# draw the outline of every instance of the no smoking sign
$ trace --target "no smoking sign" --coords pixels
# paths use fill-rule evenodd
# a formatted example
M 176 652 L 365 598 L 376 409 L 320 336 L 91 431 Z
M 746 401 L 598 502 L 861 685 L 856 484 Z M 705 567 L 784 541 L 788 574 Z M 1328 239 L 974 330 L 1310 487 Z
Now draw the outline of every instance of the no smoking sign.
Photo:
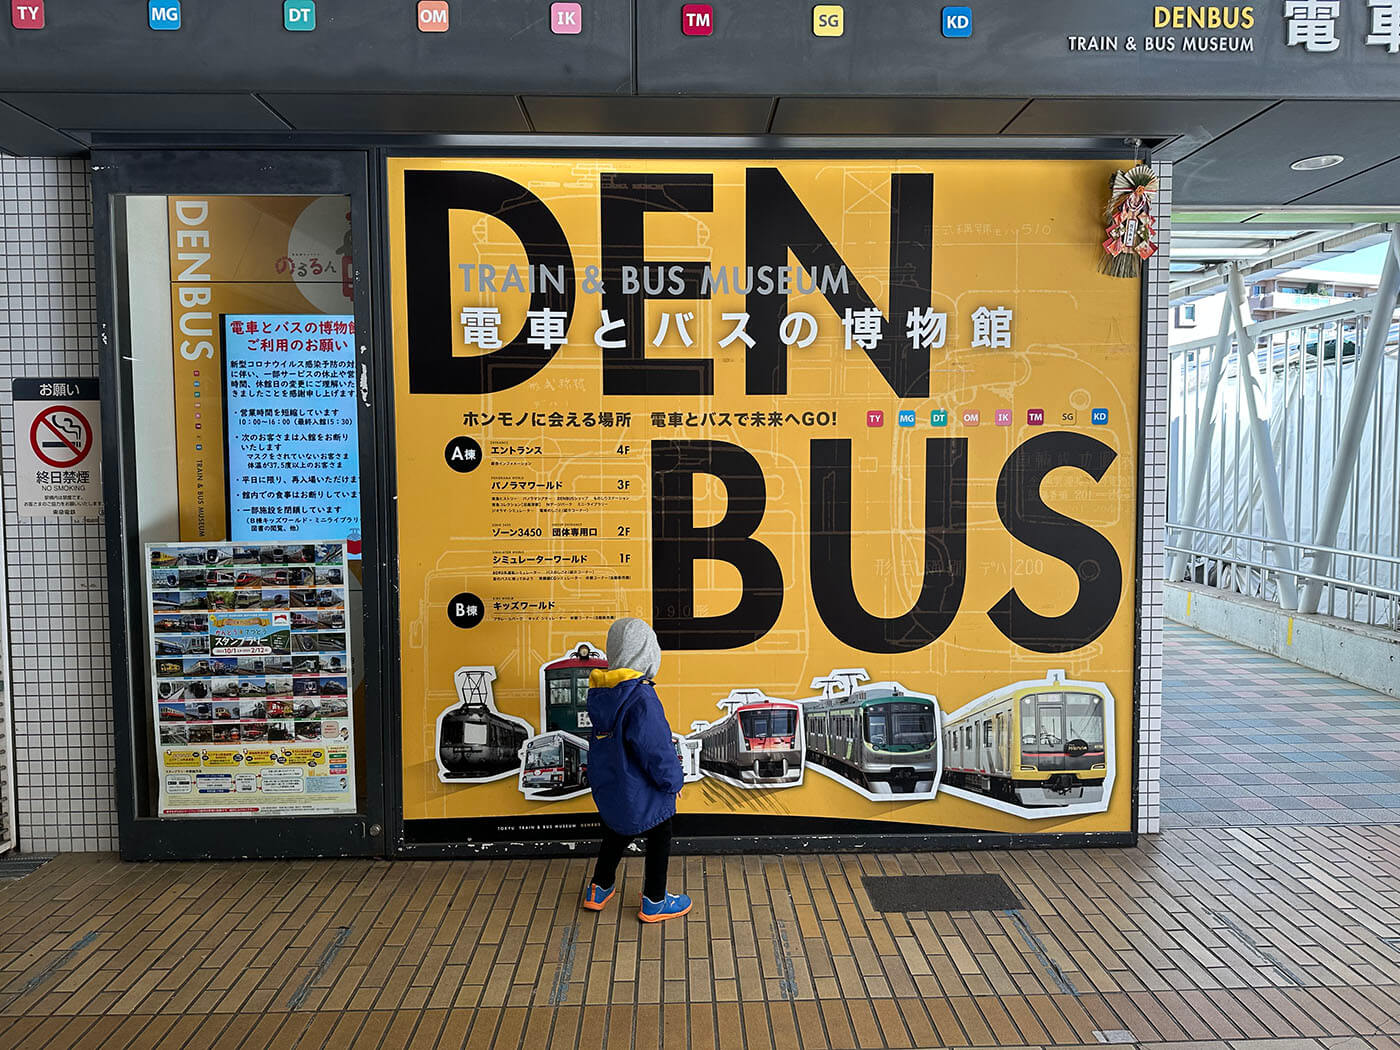
M 76 408 L 68 405 L 57 405 L 41 410 L 30 427 L 30 439 L 32 450 L 41 461 L 50 466 L 62 469 L 78 467 L 92 450 L 94 438 L 92 428 L 86 416 Z
M 88 521 L 102 517 L 100 457 L 97 428 L 100 418 L 100 404 L 96 379 L 17 379 L 12 383 L 16 431 L 16 474 L 19 517 Z

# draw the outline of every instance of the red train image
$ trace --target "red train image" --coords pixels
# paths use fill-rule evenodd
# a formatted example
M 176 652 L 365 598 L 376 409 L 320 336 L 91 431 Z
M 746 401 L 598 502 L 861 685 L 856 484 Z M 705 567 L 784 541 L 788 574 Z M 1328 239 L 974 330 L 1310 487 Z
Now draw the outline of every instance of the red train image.
M 734 690 L 720 706 L 730 706 L 730 714 L 717 722 L 697 728 L 689 737 L 701 743 L 700 767 L 706 774 L 724 777 L 745 787 L 785 787 L 800 784 L 803 776 L 803 731 L 800 705 L 789 701 L 772 698 L 755 689 Z

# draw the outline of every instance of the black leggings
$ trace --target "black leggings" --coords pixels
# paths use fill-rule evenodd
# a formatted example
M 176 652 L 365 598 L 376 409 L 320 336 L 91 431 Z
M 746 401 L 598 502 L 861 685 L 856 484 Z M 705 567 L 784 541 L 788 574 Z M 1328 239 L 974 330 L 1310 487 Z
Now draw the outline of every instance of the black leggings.
M 643 895 L 654 902 L 663 900 L 666 893 L 667 875 L 671 844 L 672 822 L 669 818 L 640 836 L 623 836 L 603 824 L 603 835 L 593 880 L 599 887 L 608 888 L 614 886 L 617 866 L 631 841 L 638 837 L 644 838 L 646 843 L 645 870 Z

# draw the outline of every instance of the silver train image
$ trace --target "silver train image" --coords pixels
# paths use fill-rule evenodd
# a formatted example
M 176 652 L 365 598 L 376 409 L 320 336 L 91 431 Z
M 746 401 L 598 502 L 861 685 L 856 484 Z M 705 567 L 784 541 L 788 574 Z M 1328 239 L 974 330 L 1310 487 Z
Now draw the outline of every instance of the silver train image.
M 689 738 L 700 742 L 699 766 L 703 772 L 727 777 L 745 786 L 780 787 L 797 785 L 802 781 L 803 759 L 800 707 L 795 703 L 767 697 L 757 690 L 735 690 L 731 695 L 732 707 L 729 715 L 692 733 Z M 746 696 L 752 696 L 752 701 L 743 702 Z
M 873 794 L 905 794 L 934 792 L 938 784 L 940 767 L 940 711 L 935 697 L 909 693 L 899 683 L 884 682 L 858 686 L 845 693 L 803 701 L 808 761 L 824 767 Z
M 1103 684 L 1065 680 L 1063 671 L 1051 671 L 1043 681 L 1023 681 L 994 691 L 948 716 L 943 726 L 945 758 L 944 785 L 1024 807 L 1052 807 L 1102 802 L 1107 774 L 1108 711 L 1114 700 Z

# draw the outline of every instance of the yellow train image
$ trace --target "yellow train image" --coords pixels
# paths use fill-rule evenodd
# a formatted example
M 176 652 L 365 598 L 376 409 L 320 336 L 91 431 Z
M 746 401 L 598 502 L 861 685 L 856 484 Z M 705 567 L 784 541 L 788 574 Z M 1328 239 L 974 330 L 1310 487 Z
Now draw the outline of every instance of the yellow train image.
M 990 692 L 945 717 L 943 725 L 944 764 L 942 786 L 999 808 L 1045 809 L 1040 815 L 1050 816 L 1071 806 L 1097 810 L 1105 804 L 1112 777 L 1114 697 L 1103 683 L 1067 680 L 1062 670 L 1051 670 L 1044 680 L 1021 681 Z

